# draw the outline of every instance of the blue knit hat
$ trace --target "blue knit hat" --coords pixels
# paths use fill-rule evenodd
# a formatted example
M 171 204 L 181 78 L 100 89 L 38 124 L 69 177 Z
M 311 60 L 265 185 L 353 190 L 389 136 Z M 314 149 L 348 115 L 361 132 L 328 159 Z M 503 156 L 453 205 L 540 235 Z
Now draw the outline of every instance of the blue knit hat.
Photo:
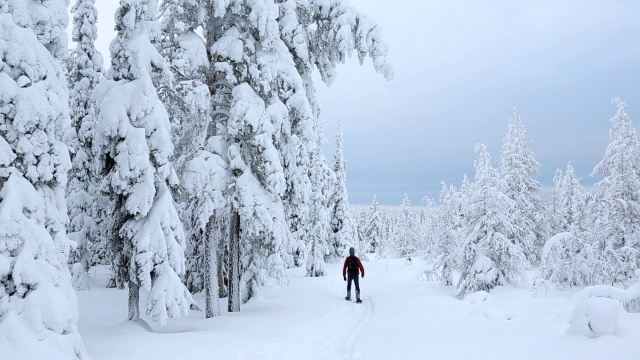
M 355 254 L 355 249 L 352 247 L 349 248 L 349 252 L 351 255 Z

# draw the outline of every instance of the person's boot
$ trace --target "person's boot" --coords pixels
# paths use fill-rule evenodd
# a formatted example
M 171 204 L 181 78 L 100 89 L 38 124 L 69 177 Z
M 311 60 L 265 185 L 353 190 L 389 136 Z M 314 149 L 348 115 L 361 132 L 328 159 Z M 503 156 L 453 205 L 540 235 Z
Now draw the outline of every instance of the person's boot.
M 344 298 L 348 301 L 352 300 L 351 299 L 350 294 L 350 292 L 348 292 L 346 297 Z
M 356 303 L 362 303 L 361 299 L 360 298 L 360 293 L 358 292 L 356 292 Z

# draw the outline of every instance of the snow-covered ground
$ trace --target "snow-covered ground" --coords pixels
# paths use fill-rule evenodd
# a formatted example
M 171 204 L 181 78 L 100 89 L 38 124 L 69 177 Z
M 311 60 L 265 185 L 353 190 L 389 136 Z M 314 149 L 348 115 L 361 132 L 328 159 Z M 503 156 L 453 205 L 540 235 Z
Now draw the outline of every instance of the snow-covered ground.
M 194 359 L 368 359 L 627 359 L 639 359 L 640 314 L 621 313 L 614 335 L 607 335 L 591 339 L 574 333 L 567 333 L 574 309 L 579 302 L 578 290 L 554 291 L 535 298 L 528 289 L 501 287 L 489 293 L 475 293 L 463 300 L 456 299 L 454 289 L 440 286 L 437 282 L 419 280 L 424 265 L 415 262 L 409 265 L 403 260 L 375 260 L 364 263 L 367 275 L 361 281 L 363 305 L 345 301 L 345 284 L 341 275 L 341 264 L 328 264 L 330 276 L 315 278 L 304 277 L 304 269 L 290 269 L 290 285 L 286 287 L 271 286 L 266 288 L 262 296 L 244 305 L 239 313 L 223 313 L 221 317 L 203 320 L 203 313 L 192 312 L 190 317 L 171 321 L 162 328 L 149 321 L 127 322 L 127 292 L 103 287 L 106 275 L 97 273 L 93 289 L 78 292 L 80 315 L 79 329 L 90 355 L 96 360 L 109 359 Z M 198 303 L 203 304 L 202 296 L 195 296 Z

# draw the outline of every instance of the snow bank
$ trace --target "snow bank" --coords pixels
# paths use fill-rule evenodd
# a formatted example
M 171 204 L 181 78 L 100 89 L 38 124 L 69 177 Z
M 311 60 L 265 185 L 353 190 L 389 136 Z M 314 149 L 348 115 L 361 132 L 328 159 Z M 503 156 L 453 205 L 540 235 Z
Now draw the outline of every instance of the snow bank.
M 567 330 L 567 334 L 580 334 L 590 338 L 594 338 L 606 335 L 615 335 L 622 308 L 620 302 L 609 298 L 599 297 L 594 297 L 581 301 L 575 308 L 572 315 L 569 328 Z
M 626 310 L 630 312 L 640 312 L 640 282 L 638 282 L 626 289 L 627 290 L 605 285 L 599 285 L 587 287 L 575 295 L 574 299 L 579 301 L 593 297 L 601 297 L 615 300 L 623 304 Z
M 465 296 L 464 301 L 465 301 L 471 304 L 481 303 L 487 301 L 490 297 L 489 293 L 485 291 L 478 291 Z

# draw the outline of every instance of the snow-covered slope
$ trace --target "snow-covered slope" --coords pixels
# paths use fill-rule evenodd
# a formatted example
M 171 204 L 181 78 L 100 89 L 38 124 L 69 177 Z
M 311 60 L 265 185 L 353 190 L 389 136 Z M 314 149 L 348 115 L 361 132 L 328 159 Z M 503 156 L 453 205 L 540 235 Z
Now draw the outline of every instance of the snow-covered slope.
M 190 317 L 171 321 L 161 328 L 151 321 L 127 322 L 127 291 L 102 288 L 107 276 L 99 271 L 95 274 L 96 282 L 91 290 L 79 292 L 80 318 L 79 327 L 89 354 L 95 359 L 155 359 L 297 359 L 541 359 L 637 359 L 637 344 L 640 339 L 640 314 L 621 313 L 615 334 L 592 339 L 567 332 L 571 315 L 581 296 L 574 296 L 579 290 L 553 292 L 541 297 L 533 297 L 528 289 L 500 287 L 489 293 L 474 293 L 459 301 L 454 290 L 419 278 L 423 266 L 416 261 L 411 265 L 402 260 L 376 260 L 363 263 L 367 274 L 361 281 L 363 304 L 344 301 L 346 283 L 342 279 L 341 264 L 328 264 L 329 277 L 305 278 L 303 268 L 290 270 L 291 285 L 287 287 L 267 286 L 262 296 L 244 305 L 239 313 L 223 313 L 221 317 L 205 320 L 202 313 L 192 312 Z M 195 299 L 202 305 L 202 295 Z M 223 299 L 222 308 L 227 309 Z

